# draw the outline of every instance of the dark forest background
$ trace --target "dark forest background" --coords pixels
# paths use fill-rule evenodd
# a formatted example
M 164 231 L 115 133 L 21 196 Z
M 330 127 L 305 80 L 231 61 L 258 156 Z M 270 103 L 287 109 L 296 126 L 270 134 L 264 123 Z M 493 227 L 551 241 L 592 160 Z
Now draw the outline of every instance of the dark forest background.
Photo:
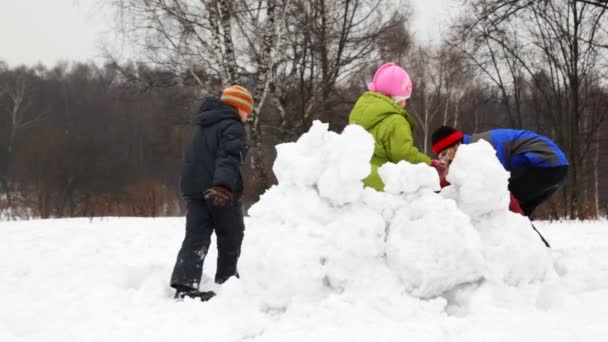
M 355 0 L 335 1 L 311 0 L 221 1 L 115 0 L 114 4 L 122 33 L 140 53 L 135 61 L 119 62 L 109 53 L 104 65 L 74 62 L 51 66 L 10 66 L 0 61 L 0 210 L 10 217 L 56 217 L 126 215 L 146 216 L 181 215 L 185 210 L 177 185 L 185 146 L 189 142 L 193 116 L 203 96 L 219 94 L 224 86 L 238 82 L 251 90 L 256 99 L 256 117 L 248 128 L 251 148 L 248 161 L 243 168 L 246 184 L 245 204 L 250 205 L 275 181 L 272 170 L 276 144 L 295 140 L 317 119 L 329 122 L 331 129 L 339 132 L 345 127 L 350 109 L 373 76 L 376 67 L 389 60 L 406 67 L 414 81 L 414 91 L 407 108 L 419 123 L 415 131 L 417 146 L 430 155 L 430 133 L 441 124 L 454 125 L 469 133 L 500 127 L 531 129 L 554 139 L 565 151 L 571 162 L 568 184 L 538 211 L 544 218 L 592 218 L 607 214 L 608 206 L 608 123 L 608 93 L 605 56 L 608 51 L 606 4 L 600 1 L 460 1 L 465 14 L 452 24 L 441 44 L 427 46 L 414 42 L 408 31 L 408 20 L 413 14 L 405 7 L 391 9 L 390 2 Z

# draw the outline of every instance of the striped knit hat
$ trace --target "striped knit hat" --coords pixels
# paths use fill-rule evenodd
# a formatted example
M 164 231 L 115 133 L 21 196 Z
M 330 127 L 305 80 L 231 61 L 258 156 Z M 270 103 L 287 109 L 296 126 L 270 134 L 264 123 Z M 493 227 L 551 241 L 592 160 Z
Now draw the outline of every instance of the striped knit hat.
M 432 149 L 435 155 L 439 155 L 442 151 L 459 142 L 462 142 L 464 136 L 462 132 L 452 127 L 448 126 L 442 126 L 434 131 L 431 138 L 432 142 Z
M 253 99 L 249 91 L 241 86 L 234 85 L 224 89 L 221 95 L 221 100 L 233 107 L 243 110 L 248 113 L 251 113 L 253 110 Z

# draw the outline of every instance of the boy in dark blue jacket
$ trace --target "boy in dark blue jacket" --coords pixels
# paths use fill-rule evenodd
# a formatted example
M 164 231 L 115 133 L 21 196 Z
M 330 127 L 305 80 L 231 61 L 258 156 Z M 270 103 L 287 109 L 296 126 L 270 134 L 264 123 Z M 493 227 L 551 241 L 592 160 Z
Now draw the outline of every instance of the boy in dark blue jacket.
M 171 278 L 171 286 L 176 289 L 175 299 L 188 297 L 206 300 L 213 296 L 214 292 L 200 292 L 198 288 L 201 280 L 203 263 L 210 244 L 211 234 L 215 231 L 217 242 L 218 255 L 215 282 L 221 284 L 232 276 L 238 277 L 237 265 L 244 233 L 244 225 L 240 200 L 243 190 L 243 184 L 240 168 L 247 151 L 246 135 L 244 125 L 253 110 L 253 100 L 251 94 L 244 87 L 232 86 L 224 90 L 220 98 L 210 97 L 203 102 L 197 115 L 192 141 L 187 149 L 180 184 L 181 191 L 187 202 L 186 233 Z
M 559 188 L 566 180 L 568 168 L 568 161 L 563 151 L 550 139 L 531 131 L 508 129 L 496 129 L 481 133 L 465 135 L 460 131 L 448 126 L 441 126 L 432 135 L 432 144 L 434 153 L 442 160 L 450 164 L 454 158 L 459 145 L 475 142 L 481 139 L 488 141 L 495 148 L 497 157 L 505 169 L 511 173 L 508 186 L 512 195 L 519 204 L 524 215 L 530 217 L 537 206 L 545 200 Z M 511 203 L 511 209 L 517 207 L 517 203 Z

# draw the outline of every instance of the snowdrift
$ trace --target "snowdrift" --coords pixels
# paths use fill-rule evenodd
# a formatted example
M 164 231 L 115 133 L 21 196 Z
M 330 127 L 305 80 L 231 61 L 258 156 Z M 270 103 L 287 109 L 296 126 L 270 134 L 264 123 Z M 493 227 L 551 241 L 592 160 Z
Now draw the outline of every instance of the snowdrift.
M 538 282 L 555 276 L 549 252 L 542 244 L 526 218 L 508 211 L 509 195 L 507 189 L 508 174 L 500 164 L 491 145 L 485 141 L 461 147 L 448 177 L 451 185 L 439 193 L 439 180 L 435 170 L 427 165 L 402 162 L 385 164 L 379 171 L 385 183 L 385 193 L 363 187 L 361 180 L 370 172 L 369 161 L 373 152 L 374 139 L 358 125 L 347 126 L 341 135 L 328 131 L 328 125 L 317 122 L 298 141 L 277 146 L 278 155 L 273 169 L 279 181 L 249 211 L 251 225 L 260 230 L 254 233 L 266 236 L 265 254 L 261 260 L 247 260 L 245 251 L 242 266 L 256 271 L 256 284 L 250 284 L 245 276 L 241 282 L 248 291 L 267 293 L 273 306 L 286 308 L 295 297 L 308 296 L 321 298 L 332 292 L 355 298 L 378 297 L 374 300 L 390 301 L 399 296 L 411 296 L 424 299 L 439 298 L 452 299 L 452 291 L 470 287 L 476 288 L 483 284 L 516 285 Z

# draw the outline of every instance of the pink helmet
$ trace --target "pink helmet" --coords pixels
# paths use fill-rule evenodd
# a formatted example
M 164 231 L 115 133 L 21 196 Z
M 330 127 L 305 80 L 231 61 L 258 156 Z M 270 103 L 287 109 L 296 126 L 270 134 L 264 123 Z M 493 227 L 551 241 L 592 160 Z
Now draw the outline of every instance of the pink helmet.
M 381 93 L 390 97 L 402 97 L 409 98 L 412 91 L 412 83 L 408 74 L 404 69 L 392 63 L 386 63 L 377 70 L 375 74 L 372 82 L 367 86 L 370 91 Z

